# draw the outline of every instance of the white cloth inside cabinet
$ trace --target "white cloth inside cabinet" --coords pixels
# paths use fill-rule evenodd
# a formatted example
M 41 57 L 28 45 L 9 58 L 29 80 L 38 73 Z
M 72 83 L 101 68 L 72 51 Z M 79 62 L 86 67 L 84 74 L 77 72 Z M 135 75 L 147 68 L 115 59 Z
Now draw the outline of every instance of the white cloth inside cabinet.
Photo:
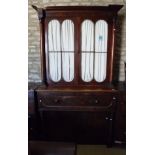
M 52 80 L 52 81 L 56 82 L 60 81 L 61 77 L 61 55 L 60 50 L 61 52 L 60 33 L 60 24 L 58 20 L 53 20 L 49 22 L 48 27 L 48 40 L 49 56 L 49 73 Z
M 94 59 L 93 61 L 94 55 L 93 53 L 94 49 L 94 25 L 92 21 L 90 20 L 85 20 L 82 24 L 82 52 L 81 50 L 82 54 L 82 59 L 81 63 L 82 63 L 81 67 L 82 75 L 82 80 L 86 82 L 88 82 L 92 80 L 93 78 L 93 63 Z
M 107 47 L 108 31 L 108 27 L 107 23 L 103 20 L 99 20 L 96 22 L 95 29 L 95 68 L 94 79 L 98 82 L 103 82 L 105 80 L 106 76 L 107 57 Z
M 59 24 L 61 23 L 57 20 L 52 20 L 49 22 L 48 29 L 48 39 L 49 57 L 49 71 L 52 81 L 56 82 L 60 81 L 62 77 L 67 82 L 69 82 L 73 80 L 74 76 L 74 25 L 72 21 L 71 20 L 67 20 L 63 21 L 62 25 Z M 62 51 L 62 55 L 61 53 Z
M 84 20 L 82 24 L 82 44 L 81 48 L 82 52 L 82 60 L 81 64 L 82 76 L 83 81 L 88 82 L 90 82 L 93 78 L 98 82 L 102 82 L 105 80 L 106 76 L 107 55 L 107 47 L 108 27 L 107 23 L 103 20 L 98 20 L 95 25 L 95 31 L 94 28 L 94 23 L 90 20 Z M 94 39 L 94 35 L 95 33 L 95 37 Z M 95 42 L 94 40 L 95 38 Z
M 62 27 L 62 33 L 61 31 L 62 37 L 62 63 L 63 75 L 63 79 L 67 82 L 69 82 L 73 80 L 74 76 L 74 25 L 72 21 L 70 20 L 65 20 L 64 22 L 63 20 Z
M 106 79 L 107 57 L 107 51 L 108 29 L 108 25 L 106 21 L 102 20 L 98 20 L 95 24 L 90 20 L 84 20 L 81 26 L 81 76 L 83 81 L 88 82 L 92 81 L 93 79 L 98 82 L 102 82 Z M 64 20 L 61 26 L 59 21 L 57 20 L 52 20 L 49 22 L 48 29 L 48 33 L 49 67 L 49 71 L 52 81 L 57 82 L 61 80 L 62 77 L 66 82 L 71 82 L 74 78 L 74 25 L 72 21 L 70 20 Z

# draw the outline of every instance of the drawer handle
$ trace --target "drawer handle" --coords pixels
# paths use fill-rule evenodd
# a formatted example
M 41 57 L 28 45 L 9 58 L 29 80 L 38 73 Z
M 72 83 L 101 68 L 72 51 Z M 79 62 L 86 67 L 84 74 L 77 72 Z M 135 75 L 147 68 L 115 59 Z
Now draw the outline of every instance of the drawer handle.
M 60 103 L 60 100 L 59 99 L 55 99 L 54 102 L 55 103 Z
M 41 103 L 42 101 L 40 98 L 39 102 Z
M 110 118 L 106 117 L 105 116 L 105 120 L 108 120 Z
M 95 103 L 96 104 L 100 103 L 99 102 L 96 98 Z
M 114 119 L 106 117 L 105 116 L 105 120 L 109 120 L 112 121 Z
M 117 97 L 113 96 L 113 100 L 116 100 L 116 98 Z

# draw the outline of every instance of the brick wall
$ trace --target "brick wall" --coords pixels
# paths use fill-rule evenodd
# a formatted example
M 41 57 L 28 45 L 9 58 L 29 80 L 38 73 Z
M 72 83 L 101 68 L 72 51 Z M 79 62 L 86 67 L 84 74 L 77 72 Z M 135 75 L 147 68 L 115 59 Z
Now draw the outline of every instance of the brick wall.
M 40 48 L 39 50 L 40 45 L 39 38 L 40 38 L 39 29 L 39 24 L 37 14 L 35 10 L 31 7 L 32 4 L 38 6 L 36 7 L 54 6 L 65 6 L 78 5 L 97 6 L 101 6 L 111 4 L 123 4 L 124 6 L 124 0 L 29 0 L 28 11 L 28 18 L 29 22 L 28 27 L 28 76 L 29 82 L 40 82 L 41 80 L 40 76 L 41 72 L 40 67 Z M 114 73 L 115 77 L 114 78 L 115 80 L 124 81 L 125 77 L 124 72 L 124 62 L 126 59 L 126 44 L 125 46 L 126 40 L 126 32 L 125 13 L 125 7 L 123 7 L 123 8 L 119 13 L 117 25 L 117 29 L 116 36 L 117 40 L 116 45 L 116 56 Z

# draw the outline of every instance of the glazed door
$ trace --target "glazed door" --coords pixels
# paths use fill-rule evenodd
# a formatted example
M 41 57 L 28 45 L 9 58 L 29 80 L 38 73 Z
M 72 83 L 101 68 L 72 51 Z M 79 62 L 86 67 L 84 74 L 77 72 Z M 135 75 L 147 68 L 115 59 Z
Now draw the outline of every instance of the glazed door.
M 98 20 L 95 22 L 86 19 L 86 20 L 83 21 L 81 27 L 81 75 L 82 81 L 86 82 L 90 82 L 93 80 L 96 82 L 103 82 L 106 78 L 107 58 L 107 50 L 108 30 L 108 25 L 106 21 L 104 20 Z
M 74 80 L 75 74 L 74 66 L 75 64 L 74 60 L 75 58 L 75 53 L 74 44 L 75 46 L 74 37 L 74 24 L 72 20 L 68 19 L 66 19 L 62 21 L 60 21 L 56 19 L 52 19 L 48 24 L 48 52 L 49 60 L 48 58 L 49 64 L 48 62 L 49 72 L 49 77 L 52 82 L 56 83 L 62 81 L 67 82 L 71 82 Z

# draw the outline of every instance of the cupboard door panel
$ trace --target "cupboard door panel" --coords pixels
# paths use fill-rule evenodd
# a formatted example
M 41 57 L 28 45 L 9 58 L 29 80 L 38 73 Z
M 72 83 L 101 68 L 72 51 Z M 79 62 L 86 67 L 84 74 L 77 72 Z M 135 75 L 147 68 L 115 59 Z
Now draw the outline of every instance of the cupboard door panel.
M 48 25 L 48 41 L 49 57 L 49 71 L 50 77 L 52 81 L 56 82 L 60 81 L 61 77 L 61 55 L 60 50 L 61 52 L 60 41 L 60 24 L 58 20 L 51 20 Z
M 67 82 L 71 82 L 74 78 L 74 25 L 72 21 L 70 20 L 64 20 L 62 24 L 61 34 L 62 38 L 62 65 L 63 79 Z
M 82 52 L 81 65 L 82 74 L 81 77 L 82 75 L 82 80 L 86 82 L 90 82 L 93 78 L 93 66 L 94 52 L 93 54 L 94 48 L 94 23 L 90 20 L 84 20 L 84 23 L 83 21 L 81 29 L 82 37 L 82 44 L 81 48 Z
M 103 82 L 105 80 L 106 76 L 107 57 L 107 43 L 108 31 L 108 27 L 107 23 L 103 20 L 98 20 L 95 25 L 95 68 L 94 77 L 97 82 Z

